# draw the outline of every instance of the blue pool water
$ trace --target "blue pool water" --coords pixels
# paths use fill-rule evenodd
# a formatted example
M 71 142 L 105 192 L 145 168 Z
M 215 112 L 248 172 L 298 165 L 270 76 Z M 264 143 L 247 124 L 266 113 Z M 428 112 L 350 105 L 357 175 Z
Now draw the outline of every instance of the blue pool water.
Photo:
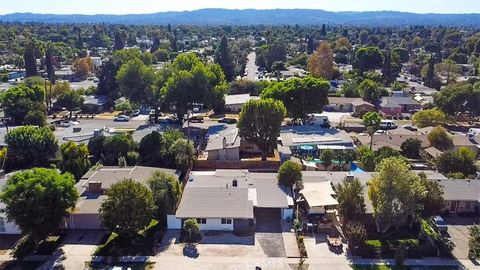
M 361 173 L 365 171 L 360 168 L 354 163 L 352 163 L 351 166 L 351 172 L 356 173 Z

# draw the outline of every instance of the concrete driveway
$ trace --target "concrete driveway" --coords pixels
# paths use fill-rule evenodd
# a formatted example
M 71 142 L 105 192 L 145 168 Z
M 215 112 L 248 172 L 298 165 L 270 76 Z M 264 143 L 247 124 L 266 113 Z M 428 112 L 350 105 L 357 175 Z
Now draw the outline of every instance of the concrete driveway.
M 272 257 L 285 257 L 286 255 L 284 242 L 280 220 L 281 220 L 281 215 L 279 209 L 271 208 L 258 208 L 255 209 L 256 225 L 256 231 L 255 236 L 257 240 L 260 244 L 264 251 L 267 256 Z
M 469 232 L 468 230 L 471 225 L 479 223 L 479 218 L 471 218 L 459 217 L 453 216 L 455 217 L 445 217 L 445 220 L 448 225 L 448 234 L 450 238 L 454 245 L 454 248 L 452 252 L 455 258 L 460 259 L 468 259 L 468 244 Z

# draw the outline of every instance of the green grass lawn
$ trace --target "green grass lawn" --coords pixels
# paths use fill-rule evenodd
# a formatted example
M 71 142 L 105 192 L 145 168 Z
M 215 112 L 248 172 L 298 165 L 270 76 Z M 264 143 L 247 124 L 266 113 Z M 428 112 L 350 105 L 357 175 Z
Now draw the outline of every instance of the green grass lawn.
M 410 246 L 416 246 L 420 243 L 418 239 L 395 239 L 391 240 L 387 239 L 370 239 L 372 240 L 367 240 L 367 245 L 377 248 L 381 248 L 383 246 L 387 246 L 392 245 L 395 247 L 401 244 L 407 245 Z
M 410 266 L 399 267 L 395 266 L 379 265 L 354 265 L 353 264 L 352 269 L 357 270 L 409 270 L 414 269 L 435 270 L 458 270 L 458 267 L 450 266 L 414 266 L 410 267 Z

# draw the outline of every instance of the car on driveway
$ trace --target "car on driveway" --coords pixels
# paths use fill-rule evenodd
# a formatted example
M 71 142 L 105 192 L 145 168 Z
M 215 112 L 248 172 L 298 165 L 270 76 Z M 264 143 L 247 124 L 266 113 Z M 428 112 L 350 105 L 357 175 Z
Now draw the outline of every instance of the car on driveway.
M 448 226 L 447 224 L 441 216 L 434 216 L 432 219 L 433 222 L 436 227 L 439 231 L 443 233 L 447 233 L 448 231 Z
M 130 117 L 129 117 L 125 115 L 120 115 L 116 117 L 115 116 L 114 121 L 121 122 L 126 122 L 130 120 Z
M 225 117 L 218 120 L 219 123 L 233 124 L 237 123 L 237 120 L 233 118 L 231 118 Z
M 79 123 L 78 121 L 64 120 L 62 121 L 58 124 L 62 127 L 69 127 L 74 125 L 78 125 Z

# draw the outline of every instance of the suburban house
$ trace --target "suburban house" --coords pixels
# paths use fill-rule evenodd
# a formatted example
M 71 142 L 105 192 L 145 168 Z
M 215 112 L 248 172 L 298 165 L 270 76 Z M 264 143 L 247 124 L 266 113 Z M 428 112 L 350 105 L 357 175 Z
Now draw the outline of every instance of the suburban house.
M 280 145 L 279 149 L 288 149 L 291 155 L 310 156 L 319 155 L 323 149 L 340 150 L 354 149 L 355 145 L 349 135 L 345 131 L 332 128 L 323 128 L 317 125 L 305 125 L 301 126 L 283 126 L 281 129 L 280 136 L 277 143 Z
M 401 146 L 408 138 L 416 139 L 420 140 L 422 148 L 426 148 L 430 146 L 430 143 L 427 135 L 423 134 L 378 134 L 373 136 L 372 150 L 376 151 L 380 148 L 386 146 L 393 148 L 394 150 L 401 151 Z M 366 136 L 357 136 L 358 141 L 363 145 L 370 145 L 370 136 Z
M 80 196 L 78 200 L 75 208 L 65 220 L 64 227 L 68 229 L 103 229 L 99 219 L 99 209 L 103 201 L 106 197 L 105 192 L 110 186 L 123 180 L 131 178 L 140 183 L 147 184 L 148 180 L 155 171 L 162 171 L 174 175 L 179 178 L 181 172 L 170 169 L 137 166 L 133 167 L 105 167 L 93 168 L 84 175 L 75 186 Z
M 362 114 L 366 112 L 374 111 L 375 107 L 374 105 L 366 101 L 361 98 L 353 97 L 328 97 L 329 104 L 324 107 L 324 111 L 345 112 L 349 112 L 357 114 Z
M 5 206 L 1 201 L 0 203 L 0 235 L 5 234 L 21 234 L 20 230 L 15 223 L 12 222 L 7 219 L 6 214 L 2 212 Z M 8 177 L 9 177 L 17 172 L 13 172 L 6 175 L 3 175 L 0 179 L 0 192 L 4 188 L 7 183 Z M 0 170 L 0 173 L 4 174 L 4 172 Z
M 415 110 L 419 110 L 423 107 L 419 103 L 410 97 L 391 96 L 389 97 L 382 97 L 379 107 L 381 112 L 385 115 L 399 115 L 403 113 L 410 113 Z
M 292 220 L 293 210 L 293 201 L 291 191 L 287 188 L 278 184 L 277 173 L 256 173 L 245 170 L 215 170 L 217 171 L 192 172 L 185 186 L 180 203 L 175 214 L 167 216 L 168 229 L 181 229 L 185 220 L 191 218 L 197 219 L 201 230 L 233 231 L 242 232 L 255 230 L 257 216 L 270 215 L 279 220 Z
M 226 111 L 231 112 L 237 113 L 241 111 L 242 106 L 250 100 L 252 99 L 256 99 L 260 98 L 256 96 L 252 96 L 249 94 L 237 94 L 235 95 L 225 95 L 225 107 Z
M 457 180 L 448 179 L 444 180 L 437 180 L 443 188 L 444 197 L 445 205 L 444 211 L 450 213 L 458 214 L 465 213 L 472 213 L 479 214 L 480 208 L 480 179 L 474 179 L 473 180 L 467 179 L 461 179 Z
M 83 111 L 91 113 L 99 113 L 105 111 L 107 108 L 108 101 L 108 97 L 105 95 L 89 95 L 91 96 L 86 96 L 84 102 L 82 106 L 82 111 Z
M 241 138 L 238 134 L 238 127 L 231 125 L 216 125 L 208 127 L 207 133 L 205 140 L 207 141 L 204 152 L 203 156 L 208 160 L 230 160 L 237 161 L 241 160 L 241 153 L 261 153 L 257 146 L 249 143 L 241 139 Z

